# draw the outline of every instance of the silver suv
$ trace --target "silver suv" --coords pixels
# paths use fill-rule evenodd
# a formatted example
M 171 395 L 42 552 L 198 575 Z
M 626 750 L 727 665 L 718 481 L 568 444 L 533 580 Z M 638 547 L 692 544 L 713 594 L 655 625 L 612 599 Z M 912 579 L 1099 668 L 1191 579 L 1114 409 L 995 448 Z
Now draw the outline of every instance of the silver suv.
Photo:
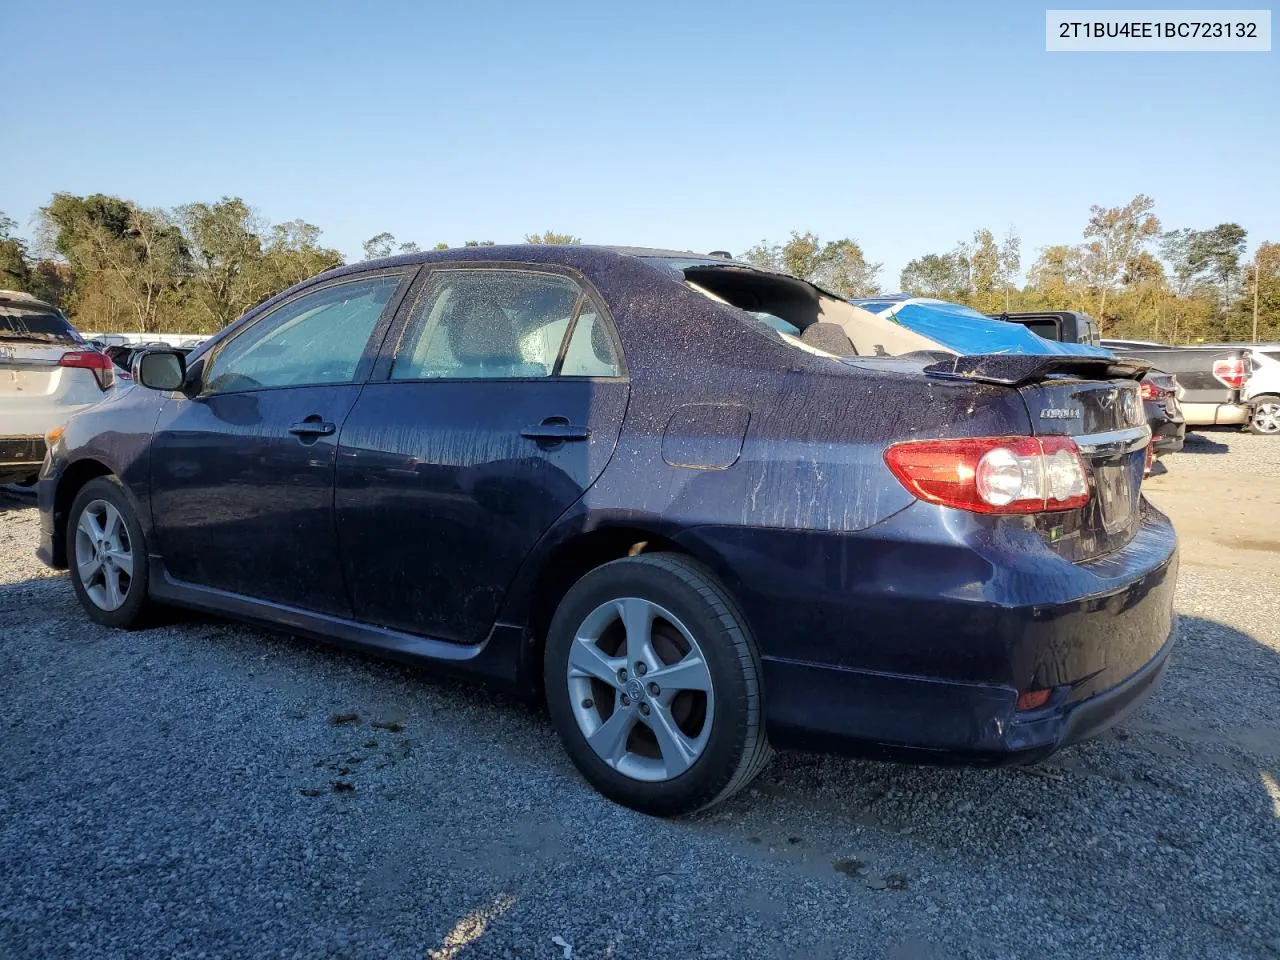
M 48 432 L 64 425 L 72 414 L 103 399 L 116 383 L 113 365 L 107 355 L 91 347 L 57 308 L 24 293 L 0 290 L 0 483 L 26 483 L 34 481 L 44 458 Z

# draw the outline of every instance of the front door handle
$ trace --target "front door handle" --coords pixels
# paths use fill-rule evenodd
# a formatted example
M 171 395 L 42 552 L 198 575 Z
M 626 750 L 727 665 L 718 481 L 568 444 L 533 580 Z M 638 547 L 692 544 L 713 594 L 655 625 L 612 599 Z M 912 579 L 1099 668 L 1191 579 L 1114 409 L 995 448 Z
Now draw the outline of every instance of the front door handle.
M 542 444 L 561 443 L 567 441 L 584 441 L 589 439 L 590 431 L 588 427 L 571 424 L 566 418 L 558 417 L 551 417 L 538 424 L 522 429 L 521 435 L 526 438 L 535 440 Z
M 335 433 L 336 427 L 334 423 L 321 420 L 317 415 L 292 424 L 287 432 L 301 437 L 328 436 Z

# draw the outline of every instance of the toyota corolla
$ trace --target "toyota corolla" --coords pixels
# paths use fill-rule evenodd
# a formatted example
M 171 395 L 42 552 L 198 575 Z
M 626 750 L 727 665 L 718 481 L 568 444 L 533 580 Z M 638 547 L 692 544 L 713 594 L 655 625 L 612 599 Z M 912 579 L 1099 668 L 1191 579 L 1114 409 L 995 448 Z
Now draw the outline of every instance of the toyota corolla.
M 262 305 L 190 354 L 154 349 L 135 360 L 136 388 L 74 417 L 50 448 L 39 483 L 43 560 L 64 568 L 90 619 L 118 628 L 139 627 L 157 604 L 196 608 L 364 648 L 540 698 L 582 776 L 610 798 L 654 814 L 683 814 L 721 801 L 751 782 L 776 747 L 832 749 L 941 761 L 1032 762 L 1110 725 L 1156 685 L 1172 648 L 1176 542 L 1170 523 L 1140 495 L 1149 433 L 1138 392 L 1144 364 L 1101 356 L 959 356 L 917 333 L 800 280 L 710 256 L 617 248 L 516 246 L 415 254 L 343 268 L 306 281 Z

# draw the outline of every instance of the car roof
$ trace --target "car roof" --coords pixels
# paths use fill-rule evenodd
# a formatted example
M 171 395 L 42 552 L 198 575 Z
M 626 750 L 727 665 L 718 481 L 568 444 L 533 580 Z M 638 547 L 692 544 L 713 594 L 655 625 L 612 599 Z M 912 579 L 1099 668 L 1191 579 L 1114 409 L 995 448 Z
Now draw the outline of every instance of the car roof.
M 615 245 L 559 244 L 505 244 L 505 245 L 453 247 L 441 250 L 419 251 L 345 265 L 320 276 L 332 276 L 374 268 L 454 261 L 497 261 L 558 263 L 583 268 L 604 267 L 621 259 L 646 260 L 690 260 L 710 266 L 727 265 L 753 269 L 767 274 L 775 271 L 744 262 L 694 251 Z
M 9 290 L 0 290 L 0 302 L 18 304 L 29 307 L 43 307 L 52 312 L 58 312 L 56 307 L 25 292 Z

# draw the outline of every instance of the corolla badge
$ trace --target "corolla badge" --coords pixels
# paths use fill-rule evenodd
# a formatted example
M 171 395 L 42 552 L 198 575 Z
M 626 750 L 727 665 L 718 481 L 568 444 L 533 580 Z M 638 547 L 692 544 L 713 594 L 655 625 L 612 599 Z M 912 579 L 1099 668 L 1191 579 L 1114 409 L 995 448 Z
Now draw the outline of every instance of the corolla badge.
M 1080 419 L 1082 415 L 1080 408 L 1071 408 L 1046 408 L 1040 411 L 1039 418 L 1046 419 L 1057 420 Z

